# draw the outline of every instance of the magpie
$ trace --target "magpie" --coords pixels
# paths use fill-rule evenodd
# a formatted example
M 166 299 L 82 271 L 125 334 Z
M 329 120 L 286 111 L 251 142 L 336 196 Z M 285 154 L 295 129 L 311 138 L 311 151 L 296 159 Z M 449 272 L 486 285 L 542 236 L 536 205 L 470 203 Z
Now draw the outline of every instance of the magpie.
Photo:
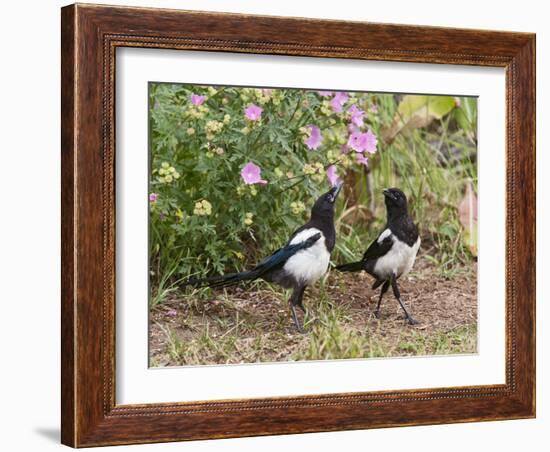
M 293 290 L 290 300 L 290 308 L 293 321 L 298 331 L 303 334 L 304 330 L 297 318 L 296 307 L 305 312 L 302 300 L 306 287 L 314 283 L 324 275 L 328 269 L 331 253 L 335 246 L 336 234 L 334 222 L 335 202 L 343 184 L 340 182 L 317 199 L 312 208 L 309 221 L 295 231 L 285 245 L 263 260 L 251 270 L 238 273 L 233 273 L 200 280 L 188 281 L 187 285 L 202 287 L 221 288 L 235 285 L 245 281 L 251 281 L 259 279 Z
M 336 269 L 343 272 L 349 272 L 366 271 L 376 279 L 371 289 L 377 289 L 381 284 L 382 286 L 374 316 L 379 317 L 381 304 L 383 296 L 391 284 L 394 295 L 404 312 L 410 325 L 418 323 L 407 311 L 401 300 L 400 292 L 397 280 L 408 273 L 413 267 L 420 244 L 418 229 L 408 213 L 407 199 L 404 193 L 395 187 L 383 191 L 387 213 L 387 222 L 383 231 L 368 248 L 360 261 L 337 266 Z

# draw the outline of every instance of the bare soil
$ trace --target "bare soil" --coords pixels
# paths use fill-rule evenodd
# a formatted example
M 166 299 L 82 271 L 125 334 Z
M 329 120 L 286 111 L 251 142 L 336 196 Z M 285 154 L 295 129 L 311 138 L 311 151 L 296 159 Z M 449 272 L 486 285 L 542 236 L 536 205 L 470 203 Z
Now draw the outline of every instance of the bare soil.
M 460 266 L 450 279 L 439 276 L 436 268 L 426 259 L 417 260 L 414 271 L 399 282 L 404 304 L 419 324 L 412 326 L 405 321 L 403 312 L 389 289 L 382 303 L 380 319 L 374 316 L 379 290 L 371 290 L 373 279 L 365 273 L 343 274 L 333 271 L 327 276 L 324 282 L 306 290 L 304 304 L 309 313 L 304 317 L 307 333 L 299 334 L 293 325 L 283 290 L 264 283 L 222 291 L 212 291 L 174 296 L 150 311 L 150 365 L 155 366 L 214 364 L 226 364 L 314 359 L 331 359 L 427 355 L 457 353 L 475 353 L 477 349 L 477 278 L 476 263 Z

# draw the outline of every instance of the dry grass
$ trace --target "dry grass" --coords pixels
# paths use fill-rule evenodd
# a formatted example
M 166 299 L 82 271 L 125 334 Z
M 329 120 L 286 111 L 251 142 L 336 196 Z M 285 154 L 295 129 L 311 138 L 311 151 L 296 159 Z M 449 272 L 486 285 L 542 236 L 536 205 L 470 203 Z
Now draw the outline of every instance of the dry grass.
M 477 285 L 475 263 L 468 267 L 460 267 L 451 280 L 437 275 L 427 259 L 419 259 L 415 269 L 401 284 L 403 300 L 420 324 L 412 327 L 405 322 L 402 311 L 390 292 L 384 298 L 379 320 L 373 315 L 378 293 L 371 290 L 372 279 L 365 274 L 342 274 L 332 271 L 324 281 L 306 292 L 305 302 L 308 312 L 304 319 L 308 333 L 303 335 L 296 332 L 289 315 L 287 298 L 281 290 L 261 282 L 245 289 L 239 288 L 222 291 L 207 291 L 197 294 L 174 296 L 152 310 L 150 318 L 150 366 L 227 364 L 284 361 L 430 355 L 457 353 L 475 353 L 477 349 Z

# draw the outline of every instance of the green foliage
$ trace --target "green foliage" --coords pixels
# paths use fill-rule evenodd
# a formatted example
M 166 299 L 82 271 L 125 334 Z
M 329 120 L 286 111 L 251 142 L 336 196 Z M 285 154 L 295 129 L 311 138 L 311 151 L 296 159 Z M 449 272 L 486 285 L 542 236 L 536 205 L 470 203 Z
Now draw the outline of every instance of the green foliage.
M 414 95 L 406 95 L 400 102 L 392 125 L 384 131 L 384 137 L 386 141 L 390 141 L 394 139 L 397 134 L 405 130 L 424 127 L 428 125 L 435 119 L 440 119 L 446 115 L 457 106 L 457 101 L 454 97 L 446 96 Z
M 466 180 L 472 180 L 475 191 L 477 186 L 476 149 L 476 100 L 429 95 L 431 120 L 416 127 L 400 127 L 386 143 L 380 138 L 375 153 L 340 152 L 350 137 L 351 105 L 365 112 L 361 133 L 382 137 L 384 128 L 390 128 L 400 114 L 415 115 L 404 103 L 417 96 L 364 93 L 346 93 L 350 96 L 341 103 L 343 112 L 334 112 L 333 97 L 325 97 L 320 92 L 291 89 L 262 89 L 150 83 L 150 267 L 153 291 L 152 304 L 160 303 L 185 277 L 241 270 L 283 245 L 291 232 L 305 221 L 316 198 L 330 187 L 326 171 L 332 164 L 346 183 L 345 195 L 338 208 L 338 241 L 334 260 L 356 258 L 364 251 L 365 245 L 386 220 L 380 189 L 390 186 L 401 187 L 409 196 L 413 215 L 419 220 L 424 242 L 436 260 L 448 255 L 455 259 L 469 259 L 455 210 L 463 193 Z M 245 184 L 240 171 L 250 162 L 261 168 L 261 176 L 267 183 Z M 259 120 L 249 119 L 245 111 L 252 104 L 262 108 Z M 310 126 L 318 127 L 323 141 L 315 143 L 315 132 Z M 362 155 L 369 157 L 368 168 L 356 158 Z M 200 99 L 191 100 L 193 95 L 205 96 Z
M 327 101 L 314 92 L 298 90 L 268 90 L 233 88 L 211 88 L 181 85 L 150 84 L 151 119 L 150 124 L 152 157 L 150 191 L 158 195 L 151 205 L 151 253 L 154 274 L 161 278 L 175 260 L 179 264 L 173 275 L 186 275 L 198 272 L 212 271 L 220 273 L 229 268 L 239 268 L 284 243 L 284 238 L 307 218 L 311 205 L 318 195 L 329 188 L 324 170 L 332 163 L 355 172 L 362 168 L 339 150 L 347 140 L 346 117 L 332 113 Z M 267 184 L 244 184 L 239 171 L 249 162 L 258 165 Z M 316 150 L 309 150 L 305 144 L 311 123 L 323 130 L 322 145 Z M 263 107 L 260 121 L 248 120 L 244 113 L 250 103 Z M 190 102 L 192 93 L 208 97 L 202 105 L 196 106 Z M 360 105 L 369 103 L 369 94 L 355 100 Z

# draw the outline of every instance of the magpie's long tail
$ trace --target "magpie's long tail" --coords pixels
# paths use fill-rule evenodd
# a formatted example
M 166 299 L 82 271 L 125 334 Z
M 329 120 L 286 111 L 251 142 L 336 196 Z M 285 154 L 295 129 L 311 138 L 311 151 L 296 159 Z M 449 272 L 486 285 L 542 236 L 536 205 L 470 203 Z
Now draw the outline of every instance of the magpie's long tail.
M 363 270 L 364 268 L 365 263 L 363 261 L 359 261 L 357 262 L 349 263 L 336 266 L 336 269 L 342 272 L 355 272 Z
M 184 285 L 193 286 L 197 288 L 202 288 L 206 287 L 215 288 L 220 288 L 227 287 L 239 284 L 242 281 L 250 281 L 258 278 L 258 272 L 254 270 L 238 273 L 234 273 L 202 279 L 190 279 L 182 284 Z

